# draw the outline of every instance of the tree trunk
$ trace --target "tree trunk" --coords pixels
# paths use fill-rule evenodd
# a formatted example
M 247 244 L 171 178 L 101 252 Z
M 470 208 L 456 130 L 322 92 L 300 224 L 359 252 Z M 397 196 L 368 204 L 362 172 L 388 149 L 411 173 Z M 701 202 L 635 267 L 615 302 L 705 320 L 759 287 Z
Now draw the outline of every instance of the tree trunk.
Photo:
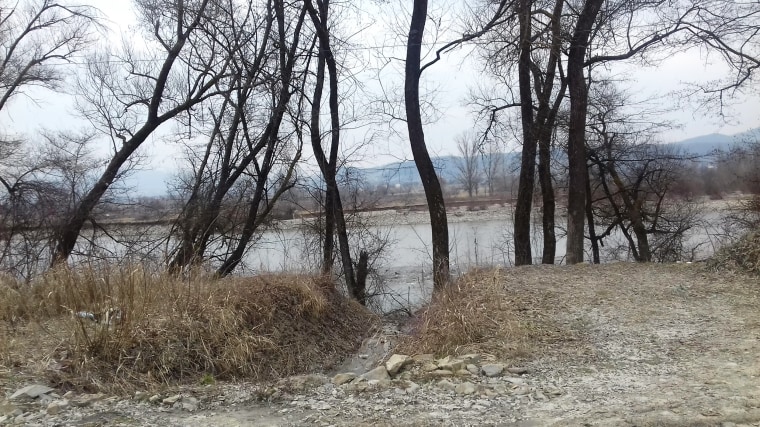
M 329 4 L 328 0 L 317 1 L 320 11 L 319 16 L 311 1 L 307 0 L 305 5 L 315 26 L 319 40 L 320 52 L 319 60 L 322 64 L 322 79 L 324 75 L 324 66 L 326 62 L 329 78 L 329 103 L 331 122 L 331 144 L 329 160 L 325 161 L 321 145 L 321 139 L 319 129 L 319 103 L 321 99 L 321 89 L 318 95 L 315 89 L 315 98 L 313 108 L 317 109 L 316 118 L 312 109 L 312 145 L 315 151 L 315 155 L 321 157 L 320 165 L 328 188 L 326 202 L 329 207 L 326 211 L 332 211 L 332 218 L 326 214 L 326 243 L 328 238 L 329 223 L 333 222 L 337 234 L 342 265 L 347 288 L 352 295 L 357 294 L 356 278 L 351 257 L 345 217 L 337 181 L 337 158 L 340 142 L 340 126 L 338 88 L 338 74 L 336 61 L 332 51 L 327 23 L 328 8 Z M 325 251 L 325 261 L 328 255 Z
M 570 112 L 568 138 L 568 161 L 569 171 L 567 221 L 567 237 L 566 260 L 567 264 L 575 264 L 583 261 L 584 245 L 586 190 L 585 181 L 588 173 L 586 162 L 585 131 L 588 101 L 588 89 L 584 74 L 584 61 L 592 28 L 604 0 L 586 0 L 579 18 L 570 43 L 568 58 L 567 75 L 570 100 Z
M 536 143 L 534 128 L 531 76 L 531 0 L 520 0 L 518 10 L 520 30 L 520 53 L 518 67 L 521 119 L 523 139 L 517 200 L 515 209 L 514 224 L 515 265 L 527 265 L 532 263 L 532 257 L 530 229 L 533 193 L 535 181 Z
M 420 65 L 422 42 L 427 14 L 427 0 L 414 0 L 413 9 L 407 43 L 405 71 L 405 105 L 410 144 L 417 169 L 420 175 L 425 193 L 430 215 L 433 252 L 433 267 L 434 289 L 438 291 L 442 290 L 449 281 L 449 243 L 447 219 L 442 189 L 426 147 L 421 115 L 419 95 Z
M 593 264 L 600 264 L 600 258 L 599 241 L 596 234 L 593 211 L 593 204 L 591 188 L 590 167 L 586 167 L 588 172 L 586 178 L 586 215 L 588 223 L 589 235 L 589 239 L 591 240 Z

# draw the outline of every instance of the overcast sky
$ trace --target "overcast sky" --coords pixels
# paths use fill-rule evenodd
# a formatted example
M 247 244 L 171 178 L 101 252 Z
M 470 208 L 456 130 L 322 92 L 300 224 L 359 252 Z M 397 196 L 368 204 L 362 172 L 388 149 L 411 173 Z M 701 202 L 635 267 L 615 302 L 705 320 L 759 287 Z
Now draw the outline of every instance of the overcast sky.
M 433 155 L 456 154 L 454 137 L 473 128 L 472 108 L 464 104 L 469 89 L 484 78 L 477 72 L 478 66 L 474 57 L 463 57 L 461 52 L 449 56 L 425 72 L 426 87 L 435 89 L 434 97 L 442 116 L 437 122 L 425 127 L 427 143 Z M 680 128 L 661 135 L 661 142 L 670 142 L 712 133 L 733 134 L 760 127 L 760 97 L 756 87 L 751 95 L 740 96 L 733 100 L 733 106 L 724 110 L 725 116 L 719 118 L 717 110 L 697 112 L 691 106 L 675 105 L 672 99 L 664 96 L 661 101 L 666 108 L 672 107 L 669 119 L 681 124 Z M 703 81 L 720 78 L 726 71 L 720 64 L 718 56 L 712 58 L 696 50 L 672 56 L 655 68 L 617 67 L 615 73 L 628 71 L 631 92 L 640 96 L 664 95 L 683 86 L 685 82 Z M 50 129 L 64 129 L 73 126 L 86 127 L 87 123 L 74 117 L 72 96 L 51 94 L 50 92 L 34 91 L 29 94 L 36 100 L 32 103 L 29 98 L 17 98 L 2 118 L 8 129 L 32 135 L 41 126 Z M 375 165 L 389 162 L 402 158 L 411 158 L 406 141 L 400 138 L 389 137 L 378 140 L 364 151 L 360 159 L 363 165 Z M 130 0 L 91 0 L 109 19 L 113 37 L 132 34 L 134 22 Z M 173 169 L 176 147 L 168 146 L 155 136 L 142 152 L 157 154 L 151 166 L 161 169 Z M 403 76 L 398 73 L 394 76 L 386 73 L 382 84 L 387 87 L 403 84 Z M 344 140 L 349 147 L 367 133 L 363 131 L 345 136 Z M 387 24 L 378 20 L 373 27 Z

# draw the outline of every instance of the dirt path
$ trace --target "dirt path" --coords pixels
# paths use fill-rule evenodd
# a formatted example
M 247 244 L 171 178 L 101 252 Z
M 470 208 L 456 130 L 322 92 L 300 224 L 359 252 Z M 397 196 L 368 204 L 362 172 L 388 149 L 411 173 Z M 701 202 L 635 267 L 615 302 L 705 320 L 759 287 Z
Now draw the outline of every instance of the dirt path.
M 529 267 L 504 271 L 503 298 L 519 294 L 522 300 L 534 302 L 524 310 L 524 316 L 556 327 L 562 337 L 536 347 L 528 359 L 501 362 L 527 368 L 527 373 L 490 378 L 479 376 L 429 379 L 415 374 L 361 391 L 348 386 L 334 386 L 327 376 L 306 376 L 271 385 L 229 384 L 183 391 L 183 395 L 198 398 L 198 409 L 191 411 L 127 399 L 82 409 L 81 415 L 67 417 L 64 425 L 216 425 L 220 426 L 393 425 L 439 426 L 490 425 L 537 426 L 552 425 L 600 425 L 619 426 L 702 425 L 707 426 L 760 425 L 760 280 L 740 275 L 708 273 L 696 265 L 645 266 L 621 263 L 601 266 L 553 267 Z M 379 336 L 375 356 L 382 357 L 392 336 Z M 463 392 L 458 386 L 466 382 L 474 385 L 474 393 Z M 52 424 L 61 418 L 40 418 L 39 424 Z

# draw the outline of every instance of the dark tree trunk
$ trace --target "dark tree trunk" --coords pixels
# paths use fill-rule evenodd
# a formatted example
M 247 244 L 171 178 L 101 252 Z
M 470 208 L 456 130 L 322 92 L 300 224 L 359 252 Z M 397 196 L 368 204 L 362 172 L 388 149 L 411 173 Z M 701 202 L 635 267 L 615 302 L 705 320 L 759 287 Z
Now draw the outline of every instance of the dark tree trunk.
M 449 244 L 447 218 L 442 189 L 426 147 L 421 115 L 419 95 L 420 65 L 422 42 L 427 14 L 427 0 L 414 0 L 412 15 L 408 37 L 405 70 L 405 105 L 410 144 L 417 169 L 420 175 L 429 209 L 432 235 L 433 257 L 433 273 L 435 290 L 442 290 L 449 281 Z
M 539 94 L 539 111 L 537 115 L 538 126 L 538 146 L 539 154 L 538 173 L 542 196 L 542 227 L 543 241 L 542 264 L 554 264 L 556 255 L 556 244 L 555 219 L 556 203 L 553 186 L 551 168 L 551 148 L 552 136 L 558 112 L 566 93 L 567 85 L 566 80 L 562 80 L 553 104 L 550 105 L 551 95 L 554 89 L 557 69 L 561 54 L 562 35 L 561 18 L 565 0 L 557 0 L 554 7 L 551 26 L 552 30 L 552 45 L 547 66 L 544 85 Z
M 588 172 L 586 179 L 586 215 L 588 223 L 589 234 L 589 238 L 591 242 L 593 263 L 598 265 L 600 261 L 599 241 L 596 234 L 593 211 L 593 199 L 591 189 L 590 167 L 586 167 Z
M 319 60 L 322 64 L 322 79 L 324 75 L 324 63 L 326 63 L 329 77 L 329 103 L 331 122 L 331 141 L 330 156 L 327 162 L 322 151 L 319 123 L 319 103 L 321 99 L 321 88 L 319 94 L 315 91 L 315 96 L 313 108 L 317 108 L 317 116 L 312 109 L 312 145 L 323 173 L 327 185 L 326 210 L 326 222 L 325 249 L 327 249 L 328 230 L 330 221 L 334 224 L 338 239 L 340 253 L 344 276 L 348 290 L 353 296 L 358 294 L 349 244 L 345 217 L 337 181 L 337 158 L 340 142 L 340 126 L 338 88 L 338 76 L 337 65 L 331 47 L 328 26 L 328 12 L 329 4 L 328 0 L 317 1 L 320 10 L 318 15 L 311 1 L 307 0 L 305 4 L 316 29 L 319 40 L 320 52 Z M 327 250 L 324 255 L 327 261 Z
M 162 114 L 158 114 L 168 81 L 169 75 L 175 64 L 189 36 L 199 24 L 203 12 L 209 1 L 205 0 L 200 6 L 196 17 L 186 28 L 182 27 L 183 23 L 179 23 L 177 29 L 177 39 L 168 51 L 155 82 L 148 106 L 147 118 L 142 127 L 127 140 L 123 142 L 122 146 L 113 156 L 98 180 L 77 205 L 70 217 L 60 228 L 57 233 L 55 246 L 50 265 L 56 265 L 66 262 L 74 249 L 82 228 L 101 199 L 108 189 L 113 183 L 122 167 L 142 144 L 160 125 L 181 113 L 189 109 L 202 100 L 204 92 L 212 90 L 218 79 L 214 78 L 197 89 L 196 96 L 190 98 L 181 104 Z
M 568 161 L 569 171 L 567 221 L 567 238 L 566 261 L 568 265 L 583 262 L 584 245 L 586 190 L 585 182 L 587 175 L 585 136 L 585 131 L 588 102 L 588 89 L 584 74 L 584 63 L 591 31 L 604 0 L 586 0 L 577 22 L 569 48 L 567 74 L 570 103 L 570 113 L 568 137 Z
M 520 0 L 518 10 L 520 30 L 520 51 L 518 67 L 521 119 L 523 139 L 517 200 L 515 209 L 514 224 L 515 265 L 526 265 L 532 263 L 532 257 L 530 229 L 533 193 L 535 184 L 535 170 L 537 142 L 535 136 L 533 113 L 533 104 L 531 78 L 531 38 L 532 34 L 531 9 L 532 0 Z
M 282 81 L 277 108 L 276 107 L 265 132 L 267 148 L 261 171 L 257 179 L 256 190 L 249 206 L 249 211 L 240 237 L 234 250 L 228 256 L 216 272 L 218 276 L 225 276 L 229 274 L 239 265 L 257 227 L 259 206 L 265 193 L 265 187 L 277 143 L 278 133 L 286 112 L 288 104 L 293 93 L 290 88 L 290 83 L 296 58 L 296 53 L 299 49 L 300 31 L 304 21 L 306 13 L 305 8 L 301 10 L 298 21 L 293 31 L 293 38 L 289 50 L 287 46 L 285 24 L 284 3 L 279 1 L 275 3 L 275 12 L 278 28 L 278 38 L 280 49 L 280 70 Z

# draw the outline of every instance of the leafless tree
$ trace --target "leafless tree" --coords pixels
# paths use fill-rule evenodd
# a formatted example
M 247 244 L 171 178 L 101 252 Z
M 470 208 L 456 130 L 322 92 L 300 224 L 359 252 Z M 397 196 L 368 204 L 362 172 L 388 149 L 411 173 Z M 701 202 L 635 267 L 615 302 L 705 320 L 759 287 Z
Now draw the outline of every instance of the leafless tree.
M 78 203 L 63 226 L 55 248 L 53 263 L 65 262 L 74 248 L 82 228 L 103 196 L 113 184 L 122 168 L 134 160 L 134 153 L 159 126 L 183 114 L 218 93 L 217 84 L 230 73 L 230 60 L 220 41 L 208 36 L 214 32 L 214 9 L 212 0 L 181 0 L 171 3 L 155 0 L 139 0 L 135 3 L 146 37 L 147 49 L 139 52 L 134 44 L 126 45 L 119 54 L 107 52 L 91 57 L 87 72 L 82 75 L 78 85 L 82 101 L 80 105 L 81 112 L 100 131 L 112 141 L 112 155 L 98 179 Z
M 699 222 L 698 211 L 689 199 L 676 200 L 670 190 L 685 170 L 686 157 L 675 150 L 655 143 L 654 136 L 670 124 L 656 118 L 662 114 L 661 110 L 649 107 L 645 102 L 633 102 L 630 97 L 616 89 L 614 82 L 598 81 L 592 86 L 588 123 L 588 154 L 591 167 L 589 178 L 589 228 L 595 262 L 599 262 L 599 250 L 597 242 L 601 242 L 617 229 L 624 236 L 634 259 L 639 262 L 680 260 L 686 233 Z M 595 230 L 597 224 L 605 228 L 598 236 Z
M 482 180 L 481 172 L 479 166 L 479 153 L 477 137 L 474 133 L 466 133 L 456 137 L 457 148 L 459 153 L 459 158 L 456 164 L 458 181 L 467 192 L 469 197 L 471 198 L 478 193 L 479 186 Z

